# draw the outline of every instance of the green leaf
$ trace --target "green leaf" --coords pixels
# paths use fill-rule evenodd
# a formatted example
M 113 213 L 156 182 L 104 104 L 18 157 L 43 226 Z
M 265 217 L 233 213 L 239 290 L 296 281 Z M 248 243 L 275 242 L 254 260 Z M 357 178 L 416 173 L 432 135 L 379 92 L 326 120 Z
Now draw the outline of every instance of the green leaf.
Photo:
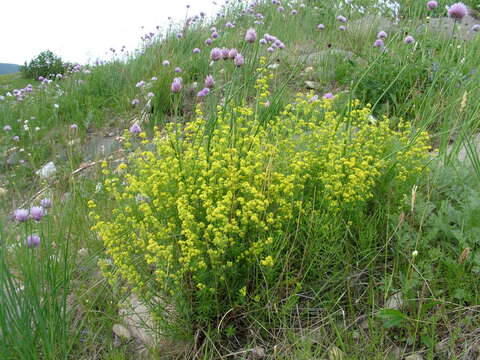
M 385 328 L 400 327 L 402 326 L 404 322 L 408 319 L 406 315 L 401 312 L 402 311 L 391 309 L 383 309 L 377 313 L 377 317 L 381 319 L 383 321 L 383 325 Z

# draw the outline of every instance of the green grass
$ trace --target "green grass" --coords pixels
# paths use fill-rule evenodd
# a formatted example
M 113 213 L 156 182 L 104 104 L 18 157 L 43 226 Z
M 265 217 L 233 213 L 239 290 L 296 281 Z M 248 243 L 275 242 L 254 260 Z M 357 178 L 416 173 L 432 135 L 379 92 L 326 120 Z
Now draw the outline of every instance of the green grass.
M 147 118 L 141 125 L 150 140 L 157 125 L 162 132 L 169 122 L 188 123 L 193 119 L 197 92 L 202 89 L 205 76 L 212 73 L 217 83 L 203 103 L 209 126 L 215 124 L 217 105 L 228 111 L 222 102 L 224 97 L 240 105 L 256 104 L 255 72 L 262 54 L 272 66 L 270 108 L 261 115 L 266 127 L 284 105 L 294 100 L 297 91 L 306 91 L 305 80 L 317 83 L 315 93 L 321 97 L 326 92 L 337 94 L 336 107 L 340 114 L 349 112 L 349 99 L 357 98 L 372 105 L 375 118 L 389 117 L 393 129 L 402 118 L 416 129 L 430 131 L 432 147 L 439 150 L 428 164 L 429 171 L 416 181 L 416 191 L 405 191 L 402 202 L 387 203 L 400 189 L 381 186 L 362 214 L 356 213 L 303 219 L 295 235 L 311 244 L 302 259 L 314 259 L 305 273 L 292 271 L 287 257 L 276 281 L 260 282 L 262 301 L 248 303 L 248 311 L 234 309 L 208 328 L 183 320 L 173 332 L 178 337 L 175 344 L 188 343 L 187 350 L 158 347 L 150 350 L 152 359 L 174 357 L 208 359 L 233 357 L 248 358 L 255 347 L 262 347 L 270 359 L 328 358 L 338 348 L 346 359 L 397 359 L 419 351 L 425 359 L 465 359 L 477 357 L 480 291 L 478 276 L 480 269 L 480 200 L 478 196 L 480 173 L 478 150 L 471 136 L 478 133 L 480 122 L 480 74 L 477 70 L 480 35 L 467 42 L 414 32 L 427 16 L 443 16 L 444 1 L 433 15 L 427 12 L 423 3 L 402 0 L 402 22 L 388 30 L 385 53 L 372 46 L 377 30 L 349 31 L 354 22 L 365 16 L 348 4 L 340 11 L 329 3 L 305 1 L 306 9 L 296 6 L 298 15 L 281 14 L 267 1 L 257 6 L 254 13 L 263 13 L 263 24 L 254 24 L 254 17 L 241 14 L 241 5 L 229 5 L 225 11 L 226 17 L 186 27 L 181 40 L 174 35 L 183 25 L 173 26 L 159 39 L 124 61 L 114 60 L 42 87 L 35 81 L 16 74 L 0 75 L 0 95 L 32 83 L 35 91 L 18 104 L 10 98 L 0 102 L 0 359 L 135 359 L 135 341 L 118 341 L 112 333 L 112 325 L 123 322 L 117 310 L 131 289 L 125 282 L 109 283 L 99 272 L 103 265 L 115 270 L 97 233 L 90 229 L 94 223 L 86 202 L 95 200 L 100 217 L 107 219 L 119 204 L 103 190 L 101 161 L 107 159 L 113 171 L 139 144 L 128 150 L 115 146 L 113 153 L 102 153 L 99 143 L 124 143 L 122 132 L 136 120 Z M 44 196 L 53 199 L 53 206 L 41 222 L 16 223 L 10 216 L 15 208 L 35 206 Z M 269 55 L 263 45 L 244 43 L 244 32 L 253 25 L 260 36 L 269 32 L 286 44 L 286 49 Z M 245 56 L 246 64 L 238 69 L 229 61 L 210 65 L 209 52 L 214 47 L 237 48 Z M 337 49 L 354 53 L 354 60 L 337 59 L 332 63 L 303 63 L 306 55 Z M 54 161 L 58 172 L 46 181 L 34 173 L 48 161 Z M 25 248 L 24 239 L 34 231 L 43 238 L 39 249 Z M 171 95 L 170 84 L 175 76 L 183 77 L 183 91 L 177 96 Z M 221 35 L 210 48 L 203 44 L 214 24 Z M 399 292 L 404 305 L 395 310 L 385 310 L 387 303 Z M 347 32 L 340 31 L 335 16 L 341 14 L 348 16 Z M 458 162 L 457 154 L 466 142 L 467 162 Z M 417 43 L 409 45 L 402 42 L 406 32 L 414 34 Z M 366 11 L 374 11 L 374 1 L 363 1 Z M 150 108 L 144 108 L 149 91 L 154 92 Z M 358 222 L 353 231 L 344 225 L 350 220 Z M 136 82 L 147 81 L 146 89 L 135 88 Z M 139 107 L 130 105 L 133 98 L 141 99 Z M 236 22 L 235 28 L 225 28 L 226 21 Z M 326 30 L 316 30 L 318 23 L 325 24 Z M 172 71 L 176 66 L 183 68 L 179 75 Z M 196 46 L 202 50 L 201 54 L 191 53 Z M 2 130 L 5 125 L 12 126 L 11 132 Z M 69 129 L 75 122 L 79 130 Z M 327 230 L 324 223 L 335 224 Z M 161 65 L 168 58 L 170 66 Z M 297 249 L 290 249 L 292 259 Z

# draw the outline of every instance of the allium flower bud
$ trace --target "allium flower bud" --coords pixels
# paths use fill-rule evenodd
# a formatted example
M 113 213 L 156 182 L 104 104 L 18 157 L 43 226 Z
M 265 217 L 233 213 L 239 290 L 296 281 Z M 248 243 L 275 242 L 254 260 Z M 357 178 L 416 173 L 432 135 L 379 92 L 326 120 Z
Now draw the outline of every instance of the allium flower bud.
M 207 45 L 211 45 L 213 41 L 211 40 L 213 39 L 208 38 L 205 40 L 205 44 Z
M 130 130 L 129 128 L 130 133 L 135 134 L 137 134 L 141 132 L 142 131 L 140 126 L 136 121 L 130 128 Z
M 215 84 L 215 83 L 214 79 L 212 75 L 207 75 L 205 79 L 205 86 L 209 88 L 212 88 Z
M 15 220 L 19 222 L 23 222 L 27 221 L 29 217 L 29 213 L 28 210 L 24 209 L 18 209 L 14 211 L 14 216 Z
M 51 199 L 47 198 L 45 198 L 40 201 L 40 205 L 45 209 L 49 208 L 52 206 L 52 202 Z
M 198 48 L 194 48 L 193 51 L 194 54 L 198 54 L 202 51 Z
M 324 30 L 325 29 L 325 25 L 323 24 L 319 24 L 317 27 L 318 30 Z
M 468 14 L 468 10 L 465 4 L 464 4 L 460 2 L 454 4 L 448 8 L 448 16 L 456 20 L 461 20 Z
M 346 23 L 347 22 L 347 18 L 341 15 L 340 15 L 336 17 L 336 20 L 342 23 Z
M 384 41 L 382 39 L 378 39 L 374 42 L 373 46 L 376 47 L 383 47 L 384 45 Z
M 438 5 L 437 1 L 433 0 L 427 2 L 427 8 L 431 10 L 437 9 Z
M 164 60 L 162 63 L 163 66 L 169 66 L 170 64 L 171 63 L 167 60 Z
M 232 49 L 230 49 L 228 54 L 228 58 L 233 59 L 238 55 L 238 50 L 234 48 Z
M 206 87 L 197 93 L 197 97 L 202 98 L 206 97 L 209 94 L 210 90 L 208 87 Z
M 237 54 L 237 55 L 234 60 L 234 64 L 238 67 L 242 66 L 243 64 L 244 66 L 244 58 L 241 54 Z
M 26 240 L 26 246 L 30 248 L 37 248 L 40 244 L 40 238 L 37 234 L 33 234 L 29 236 L 28 236 Z
M 182 87 L 182 78 L 175 78 L 172 83 L 171 86 L 171 90 L 173 93 L 177 93 L 181 91 Z
M 255 30 L 256 29 L 251 28 L 249 29 L 248 29 L 245 35 L 245 40 L 250 43 L 251 43 L 255 42 L 257 38 L 257 34 Z
M 387 38 L 388 36 L 388 34 L 384 31 L 379 31 L 377 35 L 378 40 L 379 39 L 383 39 L 383 40 Z
M 30 216 L 33 220 L 38 221 L 39 221 L 43 218 L 44 214 L 44 210 L 43 207 L 39 207 L 35 206 L 30 209 Z
M 221 59 L 222 57 L 222 51 L 218 48 L 213 48 L 211 51 L 210 56 L 213 61 L 217 61 Z
M 131 105 L 134 106 L 138 105 L 140 102 L 140 100 L 136 98 L 131 101 Z
M 410 44 L 415 42 L 415 39 L 413 38 L 414 37 L 409 35 L 404 38 L 404 42 L 407 44 Z
M 323 99 L 333 99 L 334 95 L 330 92 L 327 93 L 322 96 Z

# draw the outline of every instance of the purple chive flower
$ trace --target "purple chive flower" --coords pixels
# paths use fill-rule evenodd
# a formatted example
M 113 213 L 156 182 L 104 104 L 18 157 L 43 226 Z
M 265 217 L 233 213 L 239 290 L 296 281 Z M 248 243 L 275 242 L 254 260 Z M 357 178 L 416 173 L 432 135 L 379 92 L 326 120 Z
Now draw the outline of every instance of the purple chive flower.
M 460 20 L 468 14 L 468 10 L 466 6 L 466 5 L 461 2 L 459 2 L 454 4 L 448 8 L 448 15 L 455 20 Z
M 211 40 L 213 39 L 208 38 L 205 40 L 205 44 L 207 45 L 211 45 L 213 41 Z
M 266 45 L 267 44 L 267 40 L 263 38 L 261 39 L 260 39 L 259 43 L 262 45 Z
M 226 48 L 222 48 L 224 49 L 221 49 L 222 53 L 222 58 L 225 60 L 229 58 L 229 55 L 230 49 Z
M 415 39 L 413 38 L 414 37 L 409 35 L 404 38 L 404 42 L 407 44 L 410 44 L 415 42 Z
M 163 66 L 169 66 L 170 64 L 171 63 L 167 60 L 164 60 L 162 63 Z
M 179 31 L 176 35 L 177 38 L 179 39 L 183 37 L 183 34 L 180 32 Z
M 137 82 L 136 87 L 139 88 L 143 87 L 145 85 L 145 81 L 142 80 L 142 81 Z
M 297 10 L 293 9 L 291 11 L 291 15 L 295 15 L 299 12 Z
M 177 67 L 174 69 L 175 73 L 181 73 L 182 71 L 183 70 L 179 67 Z
M 208 87 L 206 87 L 197 93 L 197 97 L 202 98 L 206 97 L 209 94 L 210 90 Z
M 279 6 L 277 9 L 278 12 L 283 12 L 285 10 L 283 6 Z
M 384 40 L 385 39 L 389 36 L 388 35 L 385 31 L 379 31 L 377 35 L 377 38 L 380 39 Z
M 384 41 L 382 39 L 378 39 L 374 42 L 373 46 L 376 47 L 383 47 L 384 45 Z
M 217 61 L 221 59 L 222 57 L 222 53 L 221 49 L 217 48 L 213 48 L 211 51 L 210 56 L 213 61 Z
M 218 34 L 215 30 L 214 32 L 212 32 L 211 36 L 213 39 L 217 39 L 219 35 Z
M 324 30 L 325 29 L 325 25 L 323 24 L 319 24 L 317 27 L 318 30 Z
M 249 29 L 248 29 L 245 35 L 245 40 L 250 43 L 251 43 L 255 42 L 257 38 L 257 34 L 255 30 L 256 29 L 251 28 Z
M 333 99 L 334 95 L 330 92 L 326 93 L 321 97 L 324 99 Z
M 43 207 L 42 207 L 35 206 L 30 209 L 30 217 L 34 220 L 38 222 L 39 221 L 43 218 L 44 214 L 44 210 Z
M 340 25 L 338 29 L 342 31 L 345 31 L 346 29 L 346 27 L 342 25 L 341 26 Z
M 138 122 L 135 122 L 129 129 L 130 133 L 135 134 L 137 134 L 141 132 L 142 131 L 140 125 L 139 126 Z
M 240 66 L 244 65 L 244 58 L 241 54 L 237 54 L 237 55 L 234 59 L 234 63 L 237 67 L 241 67 Z
M 198 48 L 194 48 L 193 51 L 194 54 L 198 54 L 202 51 Z
M 272 47 L 268 47 L 267 50 L 267 52 L 272 53 L 276 50 Z
M 9 125 L 5 125 L 3 128 L 3 130 L 7 132 L 12 130 L 12 127 Z
M 151 81 L 157 81 L 158 79 L 158 78 L 154 76 L 154 77 L 151 78 Z
M 152 98 L 156 95 L 152 92 L 149 92 L 147 95 L 148 98 Z
M 29 213 L 28 210 L 24 209 L 18 209 L 14 211 L 14 216 L 15 220 L 19 222 L 23 222 L 27 221 L 29 217 Z
M 45 198 L 40 201 L 40 205 L 45 209 L 47 209 L 51 207 L 52 206 L 52 202 L 51 199 L 47 198 Z
M 342 23 L 346 23 L 347 22 L 347 18 L 341 15 L 340 15 L 336 17 L 336 20 Z
M 229 22 L 227 22 L 226 25 L 227 28 L 234 28 L 235 26 L 233 23 Z
M 212 88 L 215 84 L 215 83 L 214 79 L 212 75 L 207 75 L 205 79 L 205 86 L 209 88 Z
M 75 124 L 71 124 L 70 127 L 70 128 L 72 131 L 76 131 L 78 129 L 78 125 L 74 123 Z
M 472 26 L 472 31 L 477 32 L 479 32 L 480 30 L 480 25 L 478 24 L 476 24 Z
M 37 248 L 40 244 L 40 238 L 37 234 L 33 234 L 29 236 L 28 236 L 26 240 L 26 246 L 30 248 Z
M 171 90 L 173 93 L 177 93 L 181 91 L 182 87 L 182 78 L 177 77 L 176 79 L 175 77 L 171 85 Z
M 13 141 L 18 142 L 20 140 L 19 136 L 13 136 L 12 139 Z
M 230 59 L 234 59 L 238 54 L 238 50 L 234 48 L 233 48 L 229 50 L 228 56 Z
M 136 98 L 131 101 L 131 105 L 134 106 L 138 105 L 140 102 L 140 100 Z
M 429 10 L 433 10 L 437 8 L 438 6 L 438 5 L 437 1 L 433 0 L 427 2 L 427 7 Z

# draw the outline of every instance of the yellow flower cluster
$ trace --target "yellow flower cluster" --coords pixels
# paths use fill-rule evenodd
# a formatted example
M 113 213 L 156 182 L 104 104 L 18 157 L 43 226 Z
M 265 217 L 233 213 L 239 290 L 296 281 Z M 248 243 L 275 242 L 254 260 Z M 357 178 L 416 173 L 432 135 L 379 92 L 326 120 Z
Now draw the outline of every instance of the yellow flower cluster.
M 341 115 L 334 111 L 334 100 L 319 99 L 310 94 L 298 94 L 295 103 L 286 106 L 268 125 L 260 122 L 256 107 L 229 105 L 217 108 L 215 116 L 205 117 L 200 104 L 196 110 L 196 119 L 186 125 L 171 124 L 161 132 L 157 129 L 153 140 L 135 152 L 112 173 L 104 165 L 104 188 L 116 205 L 107 220 L 94 215 L 95 229 L 100 235 L 119 275 L 138 292 L 149 298 L 160 294 L 182 296 L 192 303 L 214 302 L 228 308 L 250 296 L 258 301 L 254 287 L 259 271 L 270 271 L 281 259 L 278 245 L 295 231 L 299 216 L 305 215 L 305 209 L 320 209 L 337 214 L 344 209 L 364 203 L 373 196 L 375 187 L 382 179 L 393 186 L 421 173 L 428 154 L 428 134 L 418 133 L 402 122 L 395 131 L 391 129 L 388 119 L 373 122 L 369 106 L 362 108 L 357 100 L 352 103 L 347 114 Z M 256 85 L 259 96 L 258 104 L 265 103 L 270 94 L 267 84 L 272 75 L 263 66 L 258 69 L 259 75 Z M 218 311 L 218 307 L 211 307 L 204 311 Z M 95 205 L 92 201 L 88 206 L 95 212 Z

